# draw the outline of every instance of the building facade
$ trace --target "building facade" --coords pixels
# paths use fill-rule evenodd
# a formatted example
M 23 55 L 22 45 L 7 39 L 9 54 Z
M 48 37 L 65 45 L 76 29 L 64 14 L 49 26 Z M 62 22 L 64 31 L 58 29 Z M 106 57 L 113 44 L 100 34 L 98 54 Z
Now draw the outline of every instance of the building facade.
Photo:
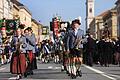
M 103 26 L 103 20 L 101 16 L 97 16 L 97 18 L 96 16 L 90 24 L 90 26 L 89 31 L 92 36 L 93 34 L 93 38 L 98 39 L 100 39 L 102 35 L 101 32 L 102 34 Z
M 118 25 L 117 23 L 118 29 L 117 27 L 118 31 L 119 38 L 120 36 L 120 0 L 117 0 L 116 4 L 117 12 L 117 19 Z
M 16 0 L 12 0 L 13 6 L 13 10 L 12 8 L 13 14 L 13 19 L 19 19 L 20 18 L 19 13 L 20 8 L 19 7 L 20 3 Z
M 4 18 L 3 17 L 3 0 L 0 0 L 0 19 Z
M 112 8 L 114 9 L 109 10 L 109 12 L 104 18 L 104 22 L 107 23 L 109 32 L 110 32 L 110 36 L 111 38 L 115 38 L 115 40 L 118 36 L 117 22 L 117 12 L 116 8 Z
M 40 42 L 41 40 L 40 36 L 42 36 L 42 30 L 41 32 L 42 28 L 42 25 L 39 23 L 34 19 L 32 19 L 32 28 L 34 35 L 35 33 L 36 38 L 36 42 Z
M 13 4 L 13 18 L 15 19 L 19 19 L 21 24 L 23 24 L 27 27 L 31 27 L 32 22 L 31 24 L 32 15 L 29 9 L 24 5 L 17 0 L 12 0 Z
M 25 25 L 27 27 L 31 27 L 31 23 L 32 15 L 30 11 L 29 12 L 28 8 L 23 5 L 19 6 L 20 8 L 19 14 L 20 18 L 20 23 Z
M 13 15 L 12 11 L 13 5 L 11 1 L 12 0 L 0 0 L 0 19 L 6 18 L 7 19 L 13 19 Z
M 86 30 L 89 29 L 89 26 L 92 21 L 94 18 L 94 0 L 86 0 Z
M 117 21 L 117 13 L 116 8 L 112 8 L 114 9 L 108 10 L 97 16 L 96 16 L 90 24 L 90 34 L 94 36 L 94 38 L 99 39 L 103 37 L 104 36 L 105 24 L 107 24 L 107 27 L 110 34 L 109 33 L 110 38 L 115 38 L 115 40 L 118 36 Z

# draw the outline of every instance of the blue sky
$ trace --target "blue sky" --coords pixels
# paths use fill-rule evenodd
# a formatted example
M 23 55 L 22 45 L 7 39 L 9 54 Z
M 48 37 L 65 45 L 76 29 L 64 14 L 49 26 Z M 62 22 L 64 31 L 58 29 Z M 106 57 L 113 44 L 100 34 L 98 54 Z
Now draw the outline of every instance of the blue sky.
M 43 25 L 45 25 L 49 26 L 49 22 L 50 22 L 54 14 L 56 14 L 56 13 L 61 16 L 64 21 L 72 20 L 79 16 L 83 17 L 82 18 L 82 29 L 86 30 L 85 29 L 85 24 L 86 10 L 85 1 L 87 0 L 20 0 L 20 2 L 27 6 L 32 13 L 33 18 L 34 18 L 38 21 L 40 20 Z M 106 10 L 110 9 L 115 6 L 115 4 L 116 0 L 95 0 L 95 16 L 96 16 L 105 11 Z

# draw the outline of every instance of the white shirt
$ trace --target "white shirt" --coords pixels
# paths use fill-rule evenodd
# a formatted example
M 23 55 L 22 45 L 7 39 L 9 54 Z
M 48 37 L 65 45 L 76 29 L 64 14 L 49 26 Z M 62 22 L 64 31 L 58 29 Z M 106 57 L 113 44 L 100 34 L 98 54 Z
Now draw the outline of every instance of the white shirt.
M 78 31 L 79 28 L 76 28 L 75 31 L 75 37 L 77 35 Z

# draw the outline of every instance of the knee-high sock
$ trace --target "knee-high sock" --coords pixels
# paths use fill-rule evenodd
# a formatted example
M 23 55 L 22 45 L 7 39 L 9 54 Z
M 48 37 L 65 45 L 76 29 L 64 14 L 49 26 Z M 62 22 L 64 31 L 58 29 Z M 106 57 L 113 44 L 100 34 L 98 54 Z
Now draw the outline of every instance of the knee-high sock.
M 1 58 L 1 64 L 4 64 L 4 60 L 5 59 Z
M 57 57 L 57 62 L 59 62 L 59 56 L 57 54 L 56 59 Z
M 64 66 L 62 64 L 61 69 L 64 70 Z
M 76 71 L 77 71 L 75 64 L 76 63 L 73 63 L 72 68 L 72 72 L 75 76 L 76 75 Z
M 67 71 L 69 71 L 69 63 L 67 63 L 66 66 Z
M 81 62 L 77 62 L 76 65 L 77 70 L 80 71 L 81 69 Z
M 55 64 L 57 62 L 56 57 L 55 55 L 54 60 Z
M 71 66 L 69 64 L 68 69 L 69 73 L 71 73 Z

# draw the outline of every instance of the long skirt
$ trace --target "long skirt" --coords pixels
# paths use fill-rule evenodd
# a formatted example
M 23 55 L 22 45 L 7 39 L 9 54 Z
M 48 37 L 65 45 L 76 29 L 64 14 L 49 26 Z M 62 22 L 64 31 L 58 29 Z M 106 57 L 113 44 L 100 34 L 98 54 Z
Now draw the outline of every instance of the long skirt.
M 30 64 L 32 70 L 37 69 L 37 63 L 35 55 L 32 51 L 29 51 L 28 56 L 30 61 L 29 65 Z
M 28 56 L 30 63 L 32 63 L 34 58 L 35 58 L 35 56 L 32 51 L 30 51 L 28 52 Z
M 32 51 L 28 51 L 28 57 L 29 61 L 27 69 L 28 71 L 32 70 L 37 69 L 37 63 L 35 55 Z
M 24 74 L 26 70 L 26 58 L 24 53 L 20 53 L 20 54 L 13 53 L 11 60 L 10 67 L 10 72 L 13 74 Z

